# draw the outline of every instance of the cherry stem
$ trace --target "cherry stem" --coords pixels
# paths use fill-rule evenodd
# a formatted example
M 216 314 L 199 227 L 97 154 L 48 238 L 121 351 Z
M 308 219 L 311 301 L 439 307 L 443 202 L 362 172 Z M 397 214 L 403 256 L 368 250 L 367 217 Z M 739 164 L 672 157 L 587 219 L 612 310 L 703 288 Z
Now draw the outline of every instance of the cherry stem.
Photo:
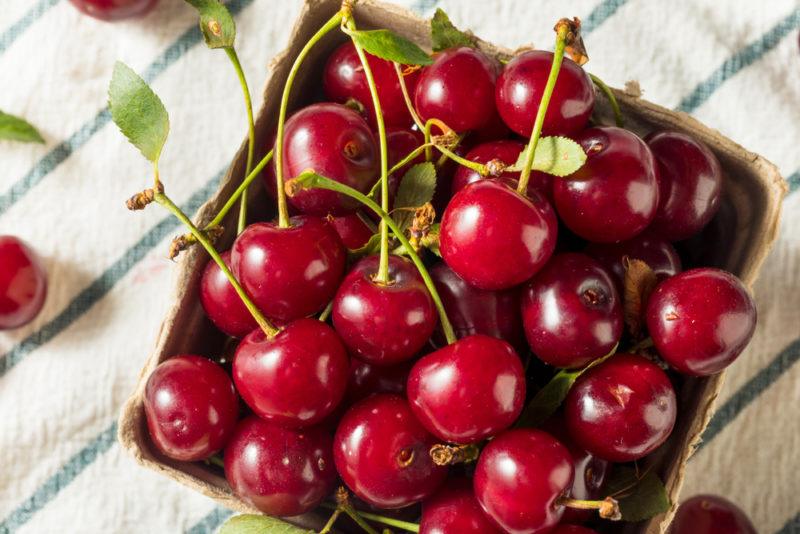
M 424 130 L 424 126 L 411 100 L 402 70 L 401 65 L 395 62 L 393 64 L 398 77 L 399 84 L 402 92 L 405 103 L 414 122 L 420 130 Z
M 324 526 L 322 530 L 320 530 L 319 534 L 326 534 L 330 532 L 335 522 L 343 510 L 337 507 Z
M 617 521 L 622 519 L 620 508 L 617 500 L 609 496 L 602 500 L 579 500 L 566 497 L 563 497 L 558 500 L 558 505 L 564 506 L 570 508 L 584 510 L 598 510 L 600 517 L 606 519 Z
M 560 69 L 563 58 L 566 45 L 566 40 L 570 30 L 569 25 L 559 23 L 556 27 L 556 42 L 553 61 L 549 75 L 537 112 L 529 143 L 526 149 L 526 157 L 525 164 L 521 172 L 518 184 L 517 191 L 520 195 L 525 195 L 530 177 L 536 148 L 541 134 L 545 115 L 551 99 Z
M 357 514 L 360 518 L 369 520 L 374 522 L 404 530 L 408 532 L 418 533 L 420 528 L 418 524 L 362 511 L 355 509 L 348 501 L 348 506 L 353 513 Z M 342 504 L 336 505 L 324 501 L 320 506 L 332 510 L 340 509 L 344 512 L 347 513 L 346 509 L 340 508 Z
M 386 211 L 365 195 L 346 185 L 309 171 L 289 181 L 286 185 L 287 191 L 291 194 L 302 188 L 319 188 L 339 192 L 356 200 L 370 209 L 380 217 L 389 227 L 408 254 L 410 258 L 417 268 L 433 300 L 438 312 L 442 329 L 448 344 L 455 343 L 456 337 L 452 325 L 447 316 L 444 306 L 427 269 L 420 258 L 403 233 Z
M 326 321 L 332 312 L 333 303 L 332 299 L 326 306 L 320 314 L 318 318 L 319 321 L 324 322 Z
M 270 150 L 247 176 L 226 202 L 214 218 L 204 228 L 205 232 L 220 225 L 229 211 L 235 204 L 239 198 L 242 198 L 247 188 L 273 158 L 273 150 Z
M 610 87 L 598 77 L 596 75 L 589 73 L 589 75 L 594 84 L 602 91 L 608 100 L 612 108 L 614 114 L 616 127 L 624 128 L 624 121 L 621 110 L 614 94 Z
M 482 176 L 486 176 L 491 174 L 489 169 L 486 165 L 476 162 L 468 160 L 462 157 L 445 147 L 435 144 L 434 146 L 443 154 L 457 163 L 477 172 Z
M 431 458 L 436 466 L 446 466 L 464 463 L 470 463 L 477 460 L 480 452 L 479 448 L 476 444 L 460 445 L 437 444 L 432 446 L 429 452 Z
M 278 206 L 278 227 L 287 229 L 290 225 L 284 185 L 283 166 L 283 156 L 284 130 L 290 92 L 295 78 L 303 62 L 315 44 L 328 33 L 339 26 L 344 16 L 344 11 L 340 10 L 319 29 L 303 47 L 296 58 L 289 72 L 281 98 L 277 128 L 275 150 L 276 183 Z
M 224 469 L 224 460 L 220 457 L 217 455 L 212 455 L 211 457 L 207 458 L 206 462 L 209 464 L 218 466 L 219 467 Z

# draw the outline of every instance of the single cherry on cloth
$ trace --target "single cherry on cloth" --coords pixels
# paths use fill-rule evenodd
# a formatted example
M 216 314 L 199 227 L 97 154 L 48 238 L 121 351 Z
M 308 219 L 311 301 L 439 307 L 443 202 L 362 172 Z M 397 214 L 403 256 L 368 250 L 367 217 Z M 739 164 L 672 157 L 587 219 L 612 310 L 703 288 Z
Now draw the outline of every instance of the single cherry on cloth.
M 654 363 L 640 356 L 629 354 L 619 354 L 584 373 L 573 386 L 566 397 L 564 417 L 568 431 L 575 443 L 595 456 L 613 462 L 625 462 L 637 460 L 651 453 L 667 439 L 675 423 L 677 412 L 677 403 L 674 389 L 666 373 Z
M 420 501 L 433 494 L 445 479 L 447 468 L 434 465 L 428 450 L 437 442 L 415 418 L 405 399 L 397 395 L 377 394 L 362 400 L 347 411 L 340 422 L 334 440 L 334 458 L 339 475 L 350 490 L 363 500 L 376 507 L 387 509 L 401 508 Z
M 283 158 L 283 172 L 286 180 L 297 176 L 307 170 L 312 169 L 319 174 L 365 193 L 369 191 L 379 173 L 379 153 L 374 135 L 365 120 L 356 112 L 340 104 L 328 103 L 317 103 L 308 106 L 295 113 L 286 121 L 284 133 Z M 323 216 L 328 214 L 339 215 L 352 211 L 358 206 L 357 201 L 335 192 L 321 189 L 302 189 L 289 198 L 289 203 L 304 213 Z
M 574 138 L 586 152 L 587 160 L 580 169 L 568 177 L 554 181 L 553 196 L 557 213 L 569 229 L 589 241 L 606 243 L 627 240 L 642 232 L 654 219 L 658 205 L 659 189 L 655 159 L 647 145 L 636 135 L 624 129 L 613 127 L 598 127 L 585 130 Z
M 618 288 L 622 291 L 625 275 L 625 258 L 643 260 L 654 272 L 660 281 L 675 275 L 682 271 L 682 265 L 680 257 L 672 244 L 647 230 L 641 234 L 629 240 L 616 243 L 591 243 L 585 248 L 584 252 L 598 261 L 614 276 Z
M 704 494 L 691 497 L 679 505 L 669 531 L 670 534 L 758 534 L 753 524 L 743 511 L 734 503 L 720 496 Z
M 508 62 L 498 78 L 495 91 L 496 106 L 504 122 L 516 133 L 526 138 L 530 136 L 544 90 L 548 80 L 554 56 L 552 52 L 536 50 L 523 53 Z M 594 87 L 590 78 L 584 69 L 565 56 L 561 66 L 550 103 L 545 114 L 541 135 L 553 135 L 572 136 L 576 134 L 586 125 L 594 107 L 595 99 Z
M 290 228 L 281 228 L 275 223 L 257 223 L 249 225 L 237 238 L 232 248 L 231 260 L 233 265 L 233 271 L 248 294 L 263 313 L 270 318 L 285 322 L 312 314 L 322 309 L 333 297 L 344 274 L 346 258 L 346 252 L 341 240 L 333 227 L 324 219 L 308 216 L 290 217 Z
M 436 328 L 438 317 L 433 301 L 417 269 L 410 260 L 392 254 L 389 258 L 389 283 L 382 283 L 374 280 L 379 268 L 379 256 L 369 256 L 359 261 L 342 282 L 333 300 L 332 319 L 335 328 L 350 351 L 356 356 L 373 364 L 390 365 L 412 358 L 428 341 Z
M 422 507 L 422 515 L 419 527 L 419 534 L 504 534 L 482 510 L 474 495 L 472 480 L 467 478 L 450 479 L 446 485 L 435 494 L 424 501 Z
M 538 195 L 533 194 L 526 198 L 498 180 L 480 180 L 464 188 L 453 197 L 443 215 L 440 232 L 440 248 L 443 259 L 453 271 L 470 284 L 482 289 L 493 290 L 510 288 L 525 281 L 538 272 L 551 256 L 556 244 L 557 220 L 549 203 Z
M 524 370 L 519 357 L 510 344 L 495 338 L 477 334 L 459 340 L 417 360 L 410 373 L 407 386 L 407 397 L 413 413 L 426 429 L 440 439 L 449 442 L 462 444 L 475 443 L 510 427 L 522 411 L 526 391 Z
M 236 426 L 239 409 L 238 398 L 231 379 L 219 365 L 204 357 L 193 355 L 179 355 L 160 363 L 147 380 L 144 398 L 144 407 L 149 433 L 156 447 L 168 457 L 182 461 L 196 461 L 205 459 L 225 447 Z
M 241 498 L 267 514 L 277 516 L 293 516 L 305 513 L 313 509 L 333 491 L 336 480 L 336 472 L 332 456 L 332 441 L 330 435 L 321 428 L 317 427 L 300 430 L 290 430 L 270 423 L 251 415 L 238 424 L 234 435 L 224 453 L 225 475 L 234 492 Z
M 670 241 L 679 241 L 690 237 L 698 232 L 709 222 L 719 209 L 722 186 L 722 169 L 715 155 L 704 144 L 685 134 L 671 131 L 656 132 L 645 139 L 657 162 L 659 170 L 660 200 L 656 216 L 650 227 L 653 232 Z
M 555 255 L 526 285 L 522 291 L 521 306 L 525 335 L 534 354 L 547 364 L 563 368 L 579 368 L 610 352 L 621 337 L 624 323 L 621 300 L 611 276 L 601 264 L 587 255 L 579 253 L 565 253 Z
M 399 364 L 390 366 L 382 366 L 371 364 L 355 358 L 351 358 L 350 376 L 345 397 L 345 404 L 351 405 L 373 394 L 382 393 L 390 393 L 400 395 L 405 395 L 407 379 L 412 366 L 412 362 L 403 362 Z
M 646 313 L 647 328 L 658 352 L 665 361 L 681 373 L 696 376 L 706 376 L 720 372 L 734 361 L 748 344 L 754 332 L 757 320 L 757 313 L 754 301 L 740 280 L 728 272 L 713 268 L 699 268 L 686 271 L 659 284 L 649 298 Z
M 339 236 L 346 248 L 353 250 L 364 247 L 375 232 L 367 224 L 358 213 L 351 213 L 337 217 L 331 217 L 329 221 Z
M 478 50 L 468 47 L 457 47 L 448 49 L 436 55 L 433 64 L 423 68 L 417 83 L 414 98 L 415 106 L 423 122 L 433 118 L 443 121 L 450 128 L 458 132 L 479 129 L 489 124 L 495 113 L 494 95 L 498 64 Z
M 243 337 L 259 326 L 225 275 L 215 261 L 211 260 L 206 264 L 200 283 L 200 300 L 206 314 L 215 326 L 227 335 L 238 338 Z M 231 269 L 231 251 L 225 251 L 221 256 L 226 265 Z
M 475 496 L 485 512 L 501 527 L 510 534 L 533 534 L 547 531 L 558 523 L 564 512 L 564 507 L 558 504 L 558 500 L 572 484 L 574 473 L 572 459 L 566 447 L 548 433 L 533 429 L 515 429 L 503 433 L 491 440 L 482 450 L 475 470 L 474 481 Z
M 241 341 L 236 350 L 233 362 L 233 376 L 236 387 L 243 399 L 257 415 L 266 420 L 288 428 L 308 427 L 320 422 L 336 408 L 344 396 L 350 372 L 349 358 L 344 347 L 333 329 L 323 322 L 313 319 L 304 318 L 292 322 L 272 338 L 268 338 L 260 329 L 255 330 Z
M 106 21 L 113 21 L 146 15 L 158 2 L 158 0 L 69 0 L 77 9 L 83 13 L 98 19 Z
M 22 241 L 14 236 L 6 235 L 0 235 L 0 330 L 16 328 L 31 322 L 39 313 L 43 307 L 47 292 L 47 279 L 45 271 L 35 253 Z

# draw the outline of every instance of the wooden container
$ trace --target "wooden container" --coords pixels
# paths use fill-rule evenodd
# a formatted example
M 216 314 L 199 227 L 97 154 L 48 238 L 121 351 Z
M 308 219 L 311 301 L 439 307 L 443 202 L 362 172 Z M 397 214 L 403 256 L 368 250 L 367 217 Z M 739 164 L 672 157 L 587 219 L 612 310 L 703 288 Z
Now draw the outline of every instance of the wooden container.
M 685 132 L 709 146 L 718 157 L 724 171 L 724 198 L 727 208 L 719 231 L 704 244 L 701 251 L 704 261 L 733 272 L 750 288 L 777 234 L 782 199 L 786 191 L 785 183 L 774 165 L 683 113 L 672 111 L 620 91 L 614 90 L 626 120 L 626 127 L 642 135 L 654 130 L 667 129 Z M 208 257 L 201 247 L 194 247 L 180 259 L 174 305 L 162 323 L 154 349 L 142 370 L 138 386 L 123 408 L 119 423 L 119 440 L 138 462 L 214 499 L 222 506 L 244 512 L 258 512 L 234 495 L 219 471 L 201 464 L 176 462 L 160 455 L 153 446 L 147 431 L 143 403 L 146 379 L 158 364 L 172 356 L 183 353 L 215 354 L 221 351 L 224 339 L 214 331 L 204 314 L 199 299 L 199 281 Z M 680 406 L 677 424 L 668 442 L 647 459 L 664 481 L 672 502 L 677 503 L 686 464 L 714 411 L 715 400 L 721 388 L 724 373 L 706 378 L 686 379 L 678 394 Z M 339 8 L 340 0 L 307 0 L 299 16 L 285 51 L 274 59 L 264 93 L 264 102 L 256 121 L 256 156 L 259 160 L 267 150 L 268 137 L 276 125 L 280 96 L 291 65 L 302 46 Z M 403 8 L 371 0 L 357 2 L 354 13 L 360 28 L 388 28 L 430 49 L 429 24 Z M 296 77 L 290 101 L 290 109 L 295 109 L 314 99 L 326 57 L 346 38 L 341 32 L 333 31 L 314 48 Z M 199 211 L 194 220 L 200 225 L 209 221 L 239 184 L 245 172 L 246 143 L 241 147 L 216 193 Z M 258 181 L 250 190 L 250 215 L 267 219 L 272 205 Z M 626 532 L 664 532 L 674 511 L 648 521 L 623 527 Z M 605 97 L 598 93 L 594 121 L 612 125 L 612 116 Z M 220 249 L 228 249 L 233 241 L 236 212 L 232 210 L 225 225 L 226 231 L 217 243 Z M 313 512 L 290 520 L 294 524 L 319 529 L 326 518 Z M 511 52 L 480 41 L 479 47 L 491 55 L 507 55 Z

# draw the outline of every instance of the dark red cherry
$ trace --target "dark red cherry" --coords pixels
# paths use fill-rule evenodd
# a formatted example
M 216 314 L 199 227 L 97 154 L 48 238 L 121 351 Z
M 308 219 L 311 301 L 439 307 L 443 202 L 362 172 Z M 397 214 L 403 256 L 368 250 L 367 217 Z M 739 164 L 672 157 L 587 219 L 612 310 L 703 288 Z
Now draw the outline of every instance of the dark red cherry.
M 200 299 L 205 312 L 214 325 L 227 335 L 239 338 L 243 337 L 259 326 L 225 275 L 214 260 L 209 260 L 203 273 L 200 284 Z M 221 256 L 226 265 L 231 268 L 231 251 L 225 251 Z
M 306 216 L 297 216 L 290 219 L 291 228 L 281 228 L 273 223 L 256 223 L 248 226 L 237 238 L 233 245 L 231 258 L 234 273 L 260 310 L 269 317 L 285 322 L 312 314 L 322 309 L 333 297 L 344 274 L 346 251 L 335 229 L 324 219 Z
M 721 496 L 711 495 L 697 495 L 685 501 L 679 506 L 669 530 L 670 534 L 758 534 L 753 524 L 743 511 L 735 504 Z
M 334 458 L 339 475 L 345 483 L 359 498 L 376 507 L 388 509 L 401 508 L 422 500 L 434 493 L 445 479 L 447 468 L 435 466 L 428 451 L 437 442 L 414 417 L 405 399 L 396 395 L 378 394 L 363 400 L 351 407 L 342 418 L 334 439 Z
M 233 376 L 236 387 L 243 399 L 257 415 L 266 420 L 288 428 L 308 427 L 320 422 L 334 410 L 343 398 L 350 373 L 348 356 L 344 347 L 336 334 L 330 326 L 318 320 L 304 318 L 292 322 L 270 340 L 260 329 L 253 331 L 239 343 L 233 361 Z
M 423 122 L 435 118 L 442 121 L 453 130 L 460 132 L 482 128 L 490 123 L 495 113 L 494 95 L 497 66 L 494 61 L 478 50 L 468 47 L 459 47 L 445 50 L 436 56 L 433 64 L 423 68 L 417 83 L 414 98 L 415 106 Z
M 400 395 L 405 395 L 407 379 L 412 366 L 412 362 L 405 362 L 390 366 L 379 366 L 365 362 L 356 358 L 351 358 L 350 377 L 346 393 L 345 402 L 348 406 L 377 393 L 390 393 Z
M 624 258 L 637 259 L 645 262 L 654 272 L 659 280 L 663 280 L 682 271 L 682 266 L 680 258 L 674 247 L 668 242 L 647 231 L 629 240 L 617 243 L 593 243 L 586 246 L 585 253 L 597 260 L 614 276 L 617 286 L 621 291 L 624 281 L 625 269 Z
M 659 284 L 649 299 L 646 314 L 648 330 L 659 353 L 664 360 L 681 373 L 697 376 L 705 376 L 717 373 L 732 363 L 746 347 L 754 332 L 757 320 L 756 308 L 752 298 L 740 280 L 731 274 L 715 268 L 697 268 L 677 275 Z
M 646 144 L 634 134 L 624 129 L 613 127 L 599 127 L 585 130 L 574 139 L 580 143 L 587 155 L 587 161 L 580 169 L 566 179 L 559 179 L 554 182 L 553 193 L 556 209 L 560 217 L 570 230 L 590 241 L 599 242 L 615 242 L 629 239 L 642 232 L 655 217 L 659 196 L 656 166 L 653 156 Z
M 501 434 L 489 442 L 481 453 L 475 470 L 474 481 L 475 496 L 485 512 L 509 534 L 532 534 L 546 531 L 558 523 L 565 509 L 556 502 L 571 486 L 574 474 L 572 459 L 566 447 L 548 433 L 533 429 L 514 429 Z
M 225 475 L 233 491 L 242 499 L 267 514 L 277 516 L 293 516 L 305 513 L 314 508 L 332 492 L 337 477 L 332 456 L 332 445 L 330 435 L 319 427 L 297 430 L 289 430 L 262 420 L 251 415 L 237 426 L 236 431 L 224 453 Z
M 555 254 L 544 268 L 535 275 L 522 291 L 521 306 L 525 335 L 534 354 L 544 362 L 555 367 L 572 368 L 582 367 L 594 360 L 610 352 L 620 339 L 624 325 L 621 301 L 611 275 L 596 261 L 584 254 L 576 253 Z
M 471 146 L 475 146 L 488 142 L 506 139 L 511 135 L 511 131 L 503 121 L 498 112 L 496 110 L 488 123 L 479 129 L 472 132 L 466 140 Z
M 379 256 L 370 256 L 359 261 L 342 282 L 333 301 L 332 317 L 334 326 L 345 344 L 357 357 L 378 365 L 391 365 L 411 358 L 427 343 L 436 327 L 438 318 L 434 303 L 417 269 L 412 262 L 399 256 L 389 256 L 389 284 L 374 282 L 379 267 Z
M 440 439 L 448 442 L 466 444 L 480 441 L 510 427 L 522 411 L 525 395 L 525 373 L 519 357 L 511 346 L 502 340 L 482 335 L 471 335 L 421 358 L 413 367 L 408 379 L 407 396 L 413 413 L 426 429 Z
M 225 447 L 235 428 L 239 410 L 238 398 L 233 383 L 222 367 L 206 358 L 193 355 L 179 355 L 160 363 L 148 378 L 145 390 L 144 407 L 150 436 L 157 448 L 168 457 L 182 461 L 198 461 L 208 457 Z
M 348 40 L 337 48 L 329 57 L 323 73 L 323 88 L 328 99 L 342 104 L 351 99 L 358 101 L 365 109 L 371 123 L 375 124 L 374 106 L 364 70 L 352 41 Z M 376 85 L 386 126 L 406 127 L 412 124 L 413 120 L 408 110 L 394 66 L 391 62 L 366 53 L 367 60 Z M 419 73 L 416 69 L 404 74 L 404 81 L 410 95 L 413 95 Z
M 482 510 L 474 495 L 472 480 L 465 478 L 449 479 L 446 485 L 435 494 L 424 501 L 422 508 L 422 515 L 419 527 L 419 534 L 503 534 L 501 530 L 496 526 Z
M 365 120 L 351 109 L 339 104 L 327 103 L 316 103 L 300 110 L 286 120 L 283 159 L 284 178 L 288 180 L 309 169 L 364 193 L 368 192 L 379 174 L 379 153 L 374 136 Z M 328 214 L 339 215 L 352 211 L 359 205 L 356 201 L 338 193 L 321 189 L 304 189 L 289 198 L 289 202 L 303 213 L 323 216 Z
M 586 527 L 578 525 L 568 524 L 559 524 L 552 530 L 547 534 L 599 534 L 596 530 Z M 567 512 L 571 511 L 567 508 Z
M 467 186 L 454 196 L 445 211 L 441 222 L 440 247 L 443 258 L 450 268 L 470 284 L 483 289 L 493 290 L 509 288 L 525 281 L 535 274 L 551 256 L 556 244 L 557 222 L 554 212 L 548 203 L 536 194 L 525 198 L 502 182 L 495 180 L 482 180 Z
M 657 162 L 659 171 L 660 199 L 656 216 L 651 225 L 652 231 L 669 241 L 678 241 L 688 238 L 697 233 L 713 218 L 719 208 L 722 188 L 722 170 L 716 156 L 702 143 L 687 135 L 677 132 L 666 131 L 649 135 L 646 140 Z
M 498 78 L 495 91 L 495 102 L 500 115 L 506 124 L 516 133 L 526 138 L 530 136 L 541 98 L 549 76 L 553 59 L 553 52 L 536 50 L 526 52 L 514 58 L 507 64 Z M 562 63 L 551 100 L 546 112 L 541 135 L 552 135 L 573 136 L 586 125 L 594 107 L 595 95 L 592 81 L 584 70 L 570 59 L 565 57 Z
M 629 354 L 619 354 L 582 374 L 565 399 L 565 419 L 568 430 L 575 443 L 597 457 L 614 462 L 625 462 L 637 460 L 649 454 L 664 442 L 671 432 L 676 419 L 677 407 L 675 391 L 666 373 L 654 363 L 642 357 Z
M 41 311 L 47 294 L 47 281 L 46 274 L 35 253 L 23 242 L 15 237 L 7 235 L 0 235 L 0 330 L 16 328 L 31 322 Z
M 401 161 L 414 150 L 424 143 L 424 137 L 422 133 L 417 130 L 404 128 L 387 128 L 387 137 L 388 164 L 390 168 Z M 408 164 L 403 166 L 397 171 L 396 176 L 397 184 L 408 169 L 414 165 L 425 161 L 423 152 Z
M 158 2 L 158 0 L 69 0 L 79 11 L 95 18 L 106 21 L 113 21 L 146 15 Z
M 328 220 L 336 231 L 346 248 L 353 250 L 364 247 L 375 232 L 367 224 L 358 213 L 353 213 L 337 217 L 332 217 Z

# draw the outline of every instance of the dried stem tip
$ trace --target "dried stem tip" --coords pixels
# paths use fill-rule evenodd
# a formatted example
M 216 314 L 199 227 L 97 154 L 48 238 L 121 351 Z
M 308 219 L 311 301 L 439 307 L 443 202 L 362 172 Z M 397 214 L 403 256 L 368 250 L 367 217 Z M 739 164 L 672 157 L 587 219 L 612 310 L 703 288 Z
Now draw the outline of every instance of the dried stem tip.
M 444 466 L 453 465 L 461 463 L 468 463 L 476 461 L 479 455 L 480 450 L 475 444 L 465 445 L 456 445 L 436 444 L 430 448 L 430 455 L 434 463 L 439 466 Z
M 126 207 L 132 211 L 141 210 L 154 201 L 156 192 L 152 187 L 134 195 L 126 201 Z M 163 194 L 164 190 L 163 186 L 159 181 L 158 186 L 158 192 Z
M 589 59 L 580 32 L 581 23 L 579 18 L 575 17 L 571 20 L 566 18 L 559 19 L 554 28 L 557 33 L 566 32 L 565 45 L 565 51 L 576 64 L 583 66 Z
M 168 255 L 169 259 L 173 260 L 183 251 L 198 242 L 195 236 L 189 233 L 177 237 L 171 242 Z M 221 236 L 224 231 L 223 227 L 218 225 L 207 228 L 203 232 L 212 244 Z

